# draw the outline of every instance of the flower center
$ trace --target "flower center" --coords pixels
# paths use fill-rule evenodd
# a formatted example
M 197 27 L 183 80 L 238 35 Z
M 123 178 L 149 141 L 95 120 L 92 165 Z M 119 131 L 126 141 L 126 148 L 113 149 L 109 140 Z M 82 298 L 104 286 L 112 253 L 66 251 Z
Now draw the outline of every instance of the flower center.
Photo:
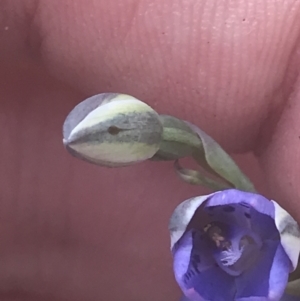
M 248 230 L 233 225 L 217 222 L 206 225 L 203 229 L 210 241 L 214 257 L 218 265 L 225 271 L 231 275 L 236 276 L 241 274 L 245 270 L 249 268 L 257 259 L 261 245 L 260 239 L 253 233 Z

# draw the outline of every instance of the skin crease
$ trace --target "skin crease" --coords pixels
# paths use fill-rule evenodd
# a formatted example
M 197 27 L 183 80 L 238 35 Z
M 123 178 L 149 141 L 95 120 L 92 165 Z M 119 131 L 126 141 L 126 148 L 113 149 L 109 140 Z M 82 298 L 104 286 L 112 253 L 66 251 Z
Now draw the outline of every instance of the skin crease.
M 210 0 L 164 0 L 83 1 L 77 0 L 27 1 L 21 0 L 2 0 L 0 12 L 0 82 L 2 142 L 0 146 L 1 162 L 1 193 L 0 300 L 67 300 L 106 300 L 153 301 L 178 300 L 180 294 L 173 278 L 167 224 L 174 207 L 182 200 L 208 191 L 198 187 L 192 187 L 179 181 L 169 163 L 145 163 L 121 169 L 107 169 L 91 165 L 71 157 L 63 148 L 61 129 L 65 117 L 76 104 L 87 97 L 102 92 L 121 92 L 130 94 L 148 103 L 158 111 L 187 119 L 199 126 L 213 137 L 230 153 L 239 153 L 235 157 L 242 168 L 251 178 L 260 192 L 277 200 L 300 221 L 299 193 L 300 146 L 300 103 L 299 54 L 300 2 L 295 0 Z

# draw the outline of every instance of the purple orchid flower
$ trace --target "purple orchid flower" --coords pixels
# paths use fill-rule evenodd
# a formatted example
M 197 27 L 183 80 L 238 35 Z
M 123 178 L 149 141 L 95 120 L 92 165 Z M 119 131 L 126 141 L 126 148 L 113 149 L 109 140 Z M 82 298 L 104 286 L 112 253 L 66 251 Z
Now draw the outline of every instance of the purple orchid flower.
M 174 271 L 176 280 L 188 301 L 277 301 L 281 299 L 288 281 L 289 273 L 295 269 L 298 263 L 300 247 L 300 233 L 298 225 L 292 217 L 274 201 L 269 200 L 258 194 L 231 189 L 204 196 L 196 197 L 185 201 L 176 208 L 170 220 L 171 246 L 174 258 Z
M 280 301 L 300 301 L 300 296 L 293 296 L 286 294 L 284 294 L 282 298 L 281 297 Z M 192 301 L 186 297 L 187 296 L 182 296 L 180 300 L 181 301 Z

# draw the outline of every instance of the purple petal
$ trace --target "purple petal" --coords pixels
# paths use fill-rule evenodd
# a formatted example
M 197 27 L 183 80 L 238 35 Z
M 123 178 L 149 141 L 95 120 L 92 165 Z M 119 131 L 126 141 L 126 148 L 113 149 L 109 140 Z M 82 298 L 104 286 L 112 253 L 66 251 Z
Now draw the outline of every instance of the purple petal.
M 300 296 L 293 296 L 288 294 L 284 294 L 280 300 L 281 301 L 300 301 Z M 192 300 L 183 295 L 182 297 L 181 295 L 180 301 L 192 301 Z
M 251 222 L 251 230 L 259 234 L 263 241 L 264 240 L 273 239 L 277 237 L 279 238 L 279 233 L 275 223 L 274 219 L 267 215 L 259 212 L 255 209 L 251 208 L 249 212 L 249 219 Z
M 236 279 L 237 294 L 235 300 L 240 301 L 266 301 L 270 300 L 274 301 L 278 301 L 283 294 L 288 280 L 288 276 L 290 268 L 290 261 L 279 241 L 272 241 L 270 240 L 265 242 L 261 251 L 261 256 L 252 268 L 238 277 Z
M 244 203 L 236 204 L 230 204 L 215 206 L 209 206 L 209 200 L 205 205 L 204 210 L 210 217 L 213 221 L 217 221 L 238 226 L 239 227 L 243 227 L 244 229 L 248 229 L 258 234 L 263 240 L 273 238 L 279 235 L 278 231 L 276 227 L 275 222 L 270 216 L 263 214 L 250 207 L 250 205 Z
M 213 206 L 226 205 L 232 204 L 249 205 L 259 212 L 263 214 L 267 215 L 274 219 L 274 213 L 275 211 L 273 203 L 264 197 L 258 194 L 246 192 L 234 189 L 229 189 L 216 193 L 209 198 L 206 204 L 207 207 Z
M 174 267 L 175 277 L 184 294 L 192 301 L 207 301 L 211 300 L 218 301 L 232 301 L 235 293 L 235 287 L 234 278 L 229 275 L 220 268 L 215 262 L 212 256 L 211 251 L 206 241 L 202 237 L 200 232 L 190 231 L 183 236 L 174 248 Z
M 249 207 L 242 206 L 239 204 L 235 204 L 214 206 L 210 206 L 210 202 L 206 202 L 205 205 L 204 210 L 210 217 L 213 221 L 217 221 L 222 222 L 228 224 L 236 225 L 240 227 L 242 227 L 246 229 L 251 229 L 251 219 L 246 217 L 251 215 L 250 214 L 251 207 L 247 205 Z

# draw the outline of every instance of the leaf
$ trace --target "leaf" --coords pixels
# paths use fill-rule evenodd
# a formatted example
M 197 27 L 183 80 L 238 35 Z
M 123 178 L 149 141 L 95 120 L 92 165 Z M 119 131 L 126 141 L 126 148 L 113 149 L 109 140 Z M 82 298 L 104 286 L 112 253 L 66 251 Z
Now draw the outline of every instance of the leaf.
M 216 191 L 233 188 L 229 186 L 220 182 L 214 180 L 208 177 L 207 177 L 198 171 L 182 168 L 179 163 L 177 159 L 174 164 L 175 169 L 180 178 L 186 182 L 193 185 L 202 185 L 209 188 L 214 191 Z
M 210 174 L 215 177 L 218 177 L 224 184 L 221 189 L 224 189 L 224 185 L 229 184 L 225 187 L 231 188 L 233 187 L 244 191 L 255 192 L 255 188 L 248 178 L 243 173 L 233 160 L 221 147 L 221 146 L 208 135 L 196 126 L 188 122 L 169 115 L 160 115 L 160 120 L 163 126 L 163 130 L 162 139 L 159 146 L 159 149 L 151 160 L 177 160 L 184 157 L 193 157 L 200 166 Z M 187 182 L 194 185 L 204 185 L 214 190 L 217 186 L 210 179 L 196 171 L 189 171 L 181 169 L 179 175 Z M 178 170 L 176 163 L 174 167 Z
M 236 188 L 240 190 L 251 192 L 255 192 L 254 186 L 248 178 L 240 169 L 236 164 L 232 158 L 225 152 L 219 144 L 203 131 L 194 125 L 188 122 L 186 122 L 198 135 L 201 140 L 204 152 L 204 156 L 202 151 L 196 152 L 193 156 L 196 161 L 205 168 L 204 162 L 216 173 L 224 179 L 230 183 Z

